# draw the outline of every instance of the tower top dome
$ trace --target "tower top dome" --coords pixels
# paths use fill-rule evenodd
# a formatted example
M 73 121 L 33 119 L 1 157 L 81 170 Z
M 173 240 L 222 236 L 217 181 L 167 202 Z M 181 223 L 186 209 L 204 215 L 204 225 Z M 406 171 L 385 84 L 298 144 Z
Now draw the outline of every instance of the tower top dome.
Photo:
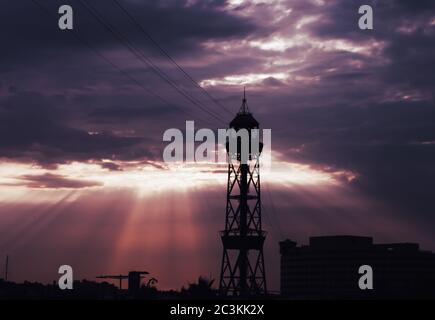
M 243 97 L 242 104 L 239 111 L 235 117 L 230 123 L 230 128 L 234 128 L 237 131 L 244 128 L 244 129 L 251 130 L 249 129 L 259 128 L 259 123 L 253 116 L 249 111 L 247 103 L 246 94 L 245 88 Z

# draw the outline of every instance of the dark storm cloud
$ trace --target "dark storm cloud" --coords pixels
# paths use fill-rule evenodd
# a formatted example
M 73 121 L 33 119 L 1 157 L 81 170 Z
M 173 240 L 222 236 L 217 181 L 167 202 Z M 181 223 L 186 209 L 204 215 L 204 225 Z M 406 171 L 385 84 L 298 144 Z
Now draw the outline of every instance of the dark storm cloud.
M 345 37 L 362 39 L 366 37 L 383 38 L 390 39 L 400 26 L 405 23 L 411 23 L 418 25 L 426 19 L 433 16 L 435 5 L 432 1 L 424 1 L 390 0 L 383 1 L 373 0 L 364 1 L 358 0 L 351 0 L 347 1 L 339 0 L 325 1 L 325 7 L 322 13 L 322 17 L 318 23 L 311 25 L 310 29 L 314 34 L 325 37 Z M 363 5 L 369 5 L 373 8 L 374 18 L 374 29 L 370 31 L 362 30 L 358 29 L 358 20 L 361 15 L 358 12 L 359 7 Z
M 115 163 L 111 162 L 103 162 L 100 164 L 102 168 L 107 169 L 111 171 L 122 171 L 122 170 L 121 166 Z
M 0 19 L 5 27 L 0 29 L 0 37 L 5 45 L 0 52 L 0 72 L 2 79 L 0 90 L 0 119 L 2 123 L 0 143 L 1 157 L 36 162 L 47 166 L 58 163 L 114 158 L 118 159 L 155 159 L 160 157 L 149 145 L 161 143 L 161 134 L 166 129 L 180 123 L 177 119 L 186 118 L 203 121 L 196 111 L 185 110 L 187 101 L 182 97 L 176 95 L 175 91 L 139 60 L 112 34 L 77 0 L 70 3 L 74 10 L 74 26 L 79 35 L 78 39 L 73 32 L 60 31 L 57 26 L 57 9 L 63 2 L 55 0 L 47 1 L 36 1 L 49 10 L 50 16 L 29 0 L 9 3 L 0 13 Z M 202 41 L 243 37 L 256 30 L 257 26 L 248 19 L 232 15 L 223 9 L 224 1 L 188 1 L 152 2 L 120 1 L 173 56 L 202 56 Z M 112 1 L 87 1 L 131 41 L 156 61 L 163 59 L 157 49 L 133 26 Z M 149 94 L 148 90 L 166 98 L 168 105 Z M 127 77 L 125 72 L 135 78 L 146 90 Z M 161 65 L 162 70 L 171 73 L 173 67 Z M 107 58 L 120 68 L 115 68 L 102 57 Z M 193 72 L 199 75 L 204 74 L 204 68 Z M 184 83 L 183 88 L 190 88 Z
M 99 186 L 103 185 L 99 182 L 85 180 L 73 179 L 60 175 L 48 173 L 38 175 L 24 175 L 18 178 L 24 181 L 18 185 L 23 185 L 30 188 L 55 189 L 78 189 Z
M 433 94 L 435 94 L 434 86 L 435 80 L 435 75 L 431 67 L 435 65 L 435 31 L 433 27 L 430 33 L 423 30 L 419 29 L 412 33 L 408 34 L 397 35 L 392 43 L 386 50 L 387 56 L 393 61 L 393 65 L 384 72 L 385 81 L 413 86 L 424 89 L 431 89 Z
M 435 63 L 435 29 L 431 20 L 434 16 L 435 6 L 433 2 L 412 6 L 396 1 L 373 3 L 375 18 L 375 31 L 363 32 L 356 28 L 355 11 L 361 3 L 357 1 L 336 1 L 331 3 L 319 21 L 309 26 L 312 35 L 327 40 L 349 40 L 357 45 L 365 41 L 381 41 L 385 44 L 380 56 L 368 56 L 352 53 L 333 52 L 332 56 L 343 57 L 360 62 L 361 68 L 354 68 L 346 64 L 346 60 L 323 59 L 321 64 L 314 62 L 302 70 L 304 74 L 318 74 L 322 77 L 321 83 L 308 88 L 305 95 L 299 92 L 288 98 L 289 104 L 302 105 L 306 108 L 288 110 L 287 127 L 281 131 L 285 137 L 280 147 L 289 151 L 285 154 L 290 158 L 326 167 L 344 168 L 356 171 L 359 175 L 352 185 L 374 198 L 387 203 L 398 213 L 408 216 L 413 213 L 415 221 L 434 225 L 435 221 L 433 214 L 435 208 L 432 204 L 435 176 L 433 164 L 435 160 L 435 126 L 434 89 L 435 79 L 431 70 Z M 330 74 L 325 72 L 332 66 L 336 71 Z M 370 61 L 384 60 L 378 64 Z M 330 91 L 325 95 L 324 89 Z
M 433 85 L 435 81 L 435 76 L 430 67 L 435 64 L 435 29 L 433 23 L 435 15 L 435 1 L 414 1 L 400 0 L 380 1 L 334 1 L 328 2 L 328 9 L 318 23 L 313 24 L 311 28 L 311 34 L 329 39 L 349 39 L 355 41 L 361 41 L 369 39 L 376 41 L 385 41 L 386 47 L 383 53 L 384 58 L 389 59 L 390 63 L 387 67 L 375 69 L 381 79 L 388 83 L 399 83 L 405 85 L 411 85 L 420 86 L 420 90 L 430 87 L 433 91 Z M 357 9 L 363 4 L 368 4 L 373 7 L 374 17 L 374 30 L 368 31 L 359 30 L 356 26 L 359 16 Z
M 407 216 L 413 213 L 413 220 L 423 224 L 435 224 L 434 209 L 432 198 L 435 187 L 435 109 L 432 103 L 418 102 L 395 102 L 362 107 L 341 106 L 325 108 L 302 109 L 289 111 L 287 118 L 287 129 L 283 130 L 284 138 L 274 139 L 275 147 L 279 150 L 285 150 L 286 158 L 299 162 L 308 163 L 323 170 L 331 168 L 350 170 L 357 173 L 357 179 L 352 182 L 352 186 L 374 199 L 388 204 L 396 213 Z
M 142 138 L 117 136 L 109 132 L 90 133 L 84 130 L 71 127 L 67 124 L 69 119 L 62 108 L 53 103 L 64 101 L 62 97 L 55 98 L 51 100 L 37 93 L 22 92 L 0 99 L 0 145 L 1 157 L 8 158 L 14 158 L 26 161 L 35 161 L 41 164 L 48 164 L 63 163 L 73 161 L 84 161 L 92 159 L 111 158 L 117 157 L 124 158 L 135 151 L 132 147 L 144 142 Z M 137 152 L 144 156 L 145 151 L 141 150 Z
M 264 83 L 265 87 L 279 87 L 285 85 L 281 81 L 273 77 L 269 77 L 263 80 L 263 85 Z
M 260 4 L 245 2 L 229 13 L 224 1 L 183 1 L 123 2 L 162 46 L 187 65 L 187 69 L 199 80 L 258 73 L 267 75 L 254 90 L 248 87 L 248 98 L 263 127 L 273 128 L 273 148 L 286 158 L 324 168 L 347 169 L 359 174 L 353 185 L 408 212 L 421 212 L 427 217 L 435 208 L 428 202 L 435 178 L 431 163 L 435 162 L 434 149 L 434 97 L 435 31 L 434 22 L 435 3 L 431 1 L 341 1 L 285 1 L 283 9 L 273 2 Z M 0 149 L 3 157 L 41 162 L 46 164 L 93 160 L 110 170 L 117 170 L 119 166 L 97 161 L 104 159 L 149 161 L 161 157 L 161 133 L 171 126 L 181 127 L 187 116 L 178 112 L 177 108 L 186 106 L 183 98 L 178 96 L 145 66 L 140 63 L 76 1 L 72 2 L 76 15 L 76 29 L 92 44 L 149 87 L 170 100 L 174 106 L 161 106 L 68 34 L 58 31 L 56 19 L 47 18 L 29 1 L 10 4 L 0 17 L 10 28 L 1 30 L 3 42 L 8 44 L 1 52 L 1 126 Z M 105 16 L 134 42 L 146 48 L 164 70 L 173 75 L 174 68 L 146 44 L 142 36 L 116 8 L 111 1 L 91 1 Z M 375 31 L 358 30 L 358 6 L 369 3 L 374 7 Z M 230 103 L 233 111 L 237 109 L 242 84 L 235 88 L 210 87 L 210 91 L 221 93 L 222 101 Z M 270 50 L 253 46 L 250 41 L 265 44 L 276 36 L 288 40 L 288 46 L 281 50 Z M 287 8 L 293 9 L 287 18 L 274 19 Z M 59 1 L 43 2 L 48 8 L 57 8 Z M 282 73 L 290 77 L 286 80 L 275 78 L 273 73 Z M 40 96 L 24 94 L 26 89 L 41 92 Z M 298 42 L 297 35 L 307 35 L 307 40 Z M 300 23 L 307 18 L 315 19 L 306 25 Z M 197 109 L 189 109 L 197 116 L 203 113 Z M 14 19 L 19 13 L 22 20 Z M 183 88 L 193 89 L 183 83 Z
M 195 53 L 193 49 L 199 49 L 199 45 L 203 40 L 238 37 L 245 36 L 258 28 L 248 19 L 234 16 L 221 9 L 222 1 L 197 1 L 190 4 L 186 1 L 119 1 L 139 21 L 148 32 L 173 54 Z M 42 53 L 48 57 L 58 54 L 67 55 L 69 50 L 88 50 L 84 44 L 77 40 L 72 32 L 60 31 L 57 26 L 59 17 L 57 10 L 64 2 L 57 0 L 42 1 L 37 0 L 46 10 L 29 0 L 8 3 L 6 10 L 0 11 L 0 18 L 7 28 L 3 28 L 0 32 L 3 42 L 9 44 L 1 54 L 2 58 L 17 59 L 31 57 L 28 47 L 32 47 L 32 54 Z M 90 12 L 95 12 L 122 34 L 142 47 L 154 50 L 153 45 L 117 6 L 113 1 L 85 1 L 89 7 L 84 6 L 81 1 L 75 0 L 68 3 L 73 7 L 75 28 L 80 37 L 99 49 L 112 49 L 120 44 L 120 40 Z
M 156 106 L 152 108 L 145 108 L 142 106 L 133 107 L 135 106 L 128 106 L 110 105 L 112 106 L 101 107 L 97 108 L 89 113 L 89 118 L 98 121 L 115 121 L 117 122 L 126 120 L 139 119 L 146 119 L 151 117 L 149 116 L 160 116 L 165 115 L 169 113 L 177 112 L 177 110 L 168 106 Z

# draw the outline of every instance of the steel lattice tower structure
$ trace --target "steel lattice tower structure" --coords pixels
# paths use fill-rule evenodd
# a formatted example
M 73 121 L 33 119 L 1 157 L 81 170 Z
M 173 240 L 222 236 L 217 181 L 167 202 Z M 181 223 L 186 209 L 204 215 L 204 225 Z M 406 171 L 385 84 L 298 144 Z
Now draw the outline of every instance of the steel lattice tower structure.
M 265 239 L 265 233 L 262 228 L 260 181 L 260 164 L 259 160 L 263 145 L 258 139 L 258 147 L 256 151 L 251 147 L 251 134 L 250 137 L 249 155 L 246 162 L 241 161 L 241 140 L 237 140 L 237 154 L 230 152 L 229 141 L 226 145 L 228 164 L 228 175 L 225 230 L 220 233 L 223 245 L 223 253 L 219 289 L 222 296 L 246 296 L 263 295 L 267 292 L 263 250 L 263 246 Z M 258 132 L 259 124 L 249 111 L 245 93 L 244 95 L 242 105 L 236 116 L 230 123 L 230 127 L 237 132 L 242 129 L 246 129 L 250 133 L 254 128 Z

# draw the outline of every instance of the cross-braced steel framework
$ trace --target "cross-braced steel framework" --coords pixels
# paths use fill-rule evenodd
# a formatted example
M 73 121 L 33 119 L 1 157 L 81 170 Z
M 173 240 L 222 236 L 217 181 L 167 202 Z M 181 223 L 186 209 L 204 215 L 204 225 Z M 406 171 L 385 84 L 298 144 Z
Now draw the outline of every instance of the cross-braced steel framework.
M 227 296 L 241 296 L 264 295 L 267 291 L 264 262 L 263 245 L 265 238 L 265 233 L 262 229 L 261 211 L 260 172 L 259 154 L 255 157 L 251 156 L 247 164 L 240 163 L 240 159 L 236 159 L 234 164 L 232 158 L 228 152 L 228 172 L 227 195 L 225 230 L 220 233 L 224 248 L 221 267 L 220 288 L 220 294 Z

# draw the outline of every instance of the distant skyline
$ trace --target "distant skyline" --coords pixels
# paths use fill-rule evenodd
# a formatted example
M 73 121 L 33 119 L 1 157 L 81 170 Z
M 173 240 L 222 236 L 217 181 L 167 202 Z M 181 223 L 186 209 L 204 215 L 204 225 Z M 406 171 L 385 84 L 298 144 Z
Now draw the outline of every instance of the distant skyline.
M 7 253 L 10 258 L 10 279 L 49 282 L 58 278 L 57 269 L 62 263 L 73 266 L 76 279 L 90 279 L 99 274 L 125 273 L 135 269 L 147 271 L 159 280 L 160 289 L 179 288 L 202 275 L 218 278 L 222 248 L 218 232 L 224 228 L 226 179 L 225 166 L 205 163 L 174 166 L 162 162 L 163 132 L 169 128 L 185 129 L 185 121 L 194 119 L 196 128 L 225 128 L 239 108 L 245 85 L 250 110 L 263 128 L 272 128 L 273 171 L 262 175 L 264 229 L 269 232 L 264 246 L 269 289 L 277 290 L 279 286 L 279 241 L 289 238 L 305 244 L 309 236 L 339 234 L 374 236 L 376 242 L 418 242 L 422 249 L 435 250 L 435 169 L 435 72 L 435 2 L 400 0 L 372 1 L 340 0 L 271 0 L 149 1 L 119 0 L 160 46 L 225 108 L 220 107 L 184 77 L 182 73 L 129 19 L 113 1 L 89 0 L 90 4 L 150 60 L 209 111 L 204 111 L 177 92 L 131 52 L 77 0 L 66 1 L 74 8 L 74 29 L 93 49 L 83 44 L 69 31 L 60 31 L 57 26 L 57 10 L 64 0 L 36 0 L 54 14 L 50 17 L 30 0 L 5 3 L 0 13 L 2 49 L 0 55 L 0 272 Z M 374 8 L 374 30 L 359 30 L 358 25 L 358 7 L 368 3 Z M 164 98 L 165 103 L 149 94 L 147 90 Z

